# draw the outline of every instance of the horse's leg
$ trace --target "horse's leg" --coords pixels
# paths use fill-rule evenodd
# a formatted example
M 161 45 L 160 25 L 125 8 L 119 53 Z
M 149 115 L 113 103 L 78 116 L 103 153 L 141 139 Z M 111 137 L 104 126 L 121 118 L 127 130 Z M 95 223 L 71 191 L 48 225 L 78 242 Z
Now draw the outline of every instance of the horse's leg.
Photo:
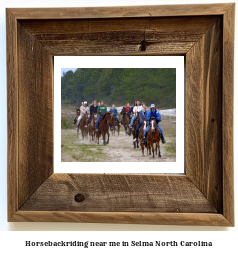
M 158 151 L 159 149 L 158 157 L 161 157 L 160 148 L 160 144 L 158 144 Z
M 97 133 L 97 143 L 99 146 L 99 130 Z
M 153 157 L 154 159 L 154 143 L 152 141 L 152 147 Z
M 79 138 L 79 127 L 77 130 L 77 138 Z
M 150 143 L 151 142 L 147 141 L 147 147 L 148 151 L 147 149 L 147 155 L 151 155 L 151 148 Z M 149 154 L 148 152 L 149 150 Z
M 124 126 L 125 130 L 125 135 L 127 135 L 127 126 Z
M 107 144 L 109 143 L 109 137 L 110 135 L 108 131 L 107 133 L 108 137 Z
M 144 144 L 141 144 L 142 154 L 144 157 Z
M 149 146 L 149 155 L 151 155 L 151 147 L 150 142 L 148 146 Z M 148 143 L 147 142 L 147 144 L 148 144 Z
M 107 134 L 103 133 L 103 144 L 106 145 L 105 137 L 106 135 Z

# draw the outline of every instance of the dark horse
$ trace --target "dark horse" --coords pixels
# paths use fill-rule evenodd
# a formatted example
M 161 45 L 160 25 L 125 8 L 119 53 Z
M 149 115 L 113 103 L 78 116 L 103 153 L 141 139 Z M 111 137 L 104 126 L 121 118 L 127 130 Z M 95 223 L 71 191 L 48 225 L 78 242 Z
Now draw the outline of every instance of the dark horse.
M 125 133 L 127 136 L 127 128 L 128 128 L 130 123 L 130 119 L 127 113 L 126 114 L 126 110 L 125 107 L 123 107 L 120 113 L 122 116 L 122 123 L 125 129 Z
M 82 139 L 86 138 L 88 133 L 88 127 L 86 127 L 87 125 L 88 115 L 86 112 L 82 117 L 81 121 L 80 122 L 80 127 L 82 135 Z
M 120 125 L 118 121 L 113 115 L 112 113 L 111 115 L 111 119 L 113 130 L 111 130 L 112 135 L 114 135 L 117 128 L 118 135 L 119 137 L 120 129 Z
M 139 113 L 138 111 L 136 114 L 136 119 L 135 119 L 133 124 L 132 127 L 133 140 L 135 139 L 135 133 L 136 129 L 139 124 L 140 120 Z M 134 143 L 134 147 L 136 150 L 136 147 L 139 148 L 139 143 L 137 138 L 137 140 L 132 142 Z
M 78 118 L 80 115 L 80 109 L 76 109 L 76 118 L 75 116 L 73 124 L 74 126 L 77 122 Z
M 99 144 L 99 139 L 102 133 L 103 140 L 103 144 L 105 145 L 109 143 L 109 123 L 111 123 L 111 114 L 108 112 L 104 114 L 100 122 L 99 123 L 99 128 L 97 133 L 97 137 L 98 141 L 97 144 Z M 108 139 L 106 142 L 105 139 L 107 133 L 108 137 Z
M 88 125 L 88 127 L 89 137 L 92 139 L 89 141 L 94 141 L 95 135 L 95 125 L 98 115 L 99 114 L 93 113 L 92 116 L 91 121 Z
M 159 154 L 158 152 L 158 157 L 161 157 L 160 150 L 160 143 L 161 135 L 159 129 L 156 124 L 156 119 L 153 117 L 152 116 L 150 123 L 150 129 L 148 130 L 147 137 L 147 148 L 152 148 L 153 156 L 154 158 L 154 143 L 155 145 L 155 150 L 157 156 L 157 148 L 158 146 Z

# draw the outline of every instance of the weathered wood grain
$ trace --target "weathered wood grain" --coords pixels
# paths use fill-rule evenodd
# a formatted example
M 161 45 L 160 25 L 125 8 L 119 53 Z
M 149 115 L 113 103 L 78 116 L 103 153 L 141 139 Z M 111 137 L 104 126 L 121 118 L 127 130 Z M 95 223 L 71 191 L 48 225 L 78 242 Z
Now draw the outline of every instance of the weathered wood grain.
M 166 213 L 144 212 L 85 212 L 63 211 L 18 211 L 13 217 L 12 221 L 19 222 L 67 222 L 90 223 L 112 223 L 135 224 L 170 225 L 211 226 L 225 226 L 227 227 L 232 226 L 223 215 L 219 214 L 205 213 Z
M 129 55 L 144 55 L 146 52 L 140 52 L 140 47 L 143 40 L 147 41 L 146 55 L 153 55 L 157 54 L 166 55 L 186 54 L 188 51 L 215 22 L 219 18 L 216 16 L 209 16 L 205 18 L 201 17 L 190 18 L 190 17 L 170 18 L 168 23 L 168 18 L 152 18 L 118 19 L 86 20 L 36 20 L 32 21 L 28 20 L 22 20 L 21 23 L 32 35 L 34 35 L 51 54 L 56 56 L 67 55 Z
M 186 118 L 185 122 L 186 130 L 186 143 L 185 147 L 186 153 L 186 174 L 205 195 L 211 203 L 218 211 L 222 212 L 222 134 L 222 103 L 221 105 L 222 91 L 222 22 L 220 18 L 203 36 L 186 55 Z
M 18 91 L 18 101 L 19 127 L 18 131 L 19 149 L 18 160 L 19 164 L 18 173 L 19 178 L 18 181 L 18 203 L 19 208 L 53 172 L 53 58 L 32 35 L 28 33 L 22 25 L 18 24 Z
M 115 7 L 101 7 L 93 8 L 95 7 L 75 8 L 11 8 L 9 9 L 16 18 L 20 20 L 23 19 L 75 19 L 79 18 L 84 19 L 95 19 L 108 18 L 149 17 L 154 17 L 158 16 L 162 17 L 183 16 L 189 16 L 212 15 L 221 15 L 225 13 L 232 5 L 232 3 L 225 3 L 221 4 L 202 4 L 180 5 L 167 5 L 135 6 L 129 6 L 125 7 L 121 6 Z
M 119 42 L 101 44 L 101 43 L 90 44 L 88 43 L 82 43 L 71 41 L 49 41 L 47 42 L 42 42 L 42 45 L 52 54 L 56 56 L 80 56 L 111 55 L 159 55 L 183 55 L 190 50 L 194 43 L 192 42 L 177 42 L 165 43 L 167 42 L 156 43 L 147 47 L 145 52 L 140 50 L 141 44 L 137 42 L 120 44 Z
M 224 204 L 223 209 L 223 213 L 226 218 L 234 225 L 234 169 L 233 154 L 234 150 L 233 145 L 233 140 L 234 136 L 233 131 L 233 123 L 234 101 L 233 97 L 234 93 L 234 34 L 235 12 L 235 3 L 228 11 L 227 11 L 223 17 L 223 76 L 222 99 L 222 128 L 223 136 L 222 141 L 223 155 L 222 159 L 223 167 L 223 202 Z
M 220 17 L 216 15 L 215 16 L 182 17 L 171 17 L 167 18 L 161 17 L 139 18 L 124 18 L 98 19 L 80 19 L 52 20 L 46 20 L 42 19 L 38 20 L 22 20 L 18 21 L 34 36 L 39 35 L 43 36 L 66 35 L 73 34 L 89 33 L 117 31 L 137 31 L 152 30 L 159 33 L 166 34 L 166 33 L 171 34 L 185 34 L 188 36 L 192 36 L 198 34 L 204 34 L 217 20 Z
M 10 220 L 13 215 L 18 209 L 18 145 L 18 79 L 17 72 L 18 68 L 17 43 L 17 21 L 13 15 L 6 9 L 6 21 L 7 43 L 6 42 L 7 50 L 7 113 L 8 111 L 7 120 L 8 150 L 7 150 L 8 180 L 8 220 Z
M 39 188 L 25 203 L 20 210 L 37 211 L 65 211 L 112 212 L 126 211 L 147 212 L 174 212 L 189 213 L 194 212 L 213 213 L 217 212 L 205 197 L 189 179 L 187 176 L 139 175 L 115 175 L 93 174 L 54 174 L 48 179 Z M 76 202 L 74 199 L 76 194 L 82 194 L 85 198 L 83 202 Z

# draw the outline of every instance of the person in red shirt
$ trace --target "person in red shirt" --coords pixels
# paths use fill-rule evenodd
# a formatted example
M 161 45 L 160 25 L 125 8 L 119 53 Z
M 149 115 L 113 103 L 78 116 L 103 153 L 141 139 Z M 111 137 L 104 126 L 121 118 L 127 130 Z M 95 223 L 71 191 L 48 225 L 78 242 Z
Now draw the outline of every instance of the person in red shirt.
M 125 106 L 126 113 L 128 113 L 130 109 L 131 108 L 129 103 L 128 102 L 126 108 Z

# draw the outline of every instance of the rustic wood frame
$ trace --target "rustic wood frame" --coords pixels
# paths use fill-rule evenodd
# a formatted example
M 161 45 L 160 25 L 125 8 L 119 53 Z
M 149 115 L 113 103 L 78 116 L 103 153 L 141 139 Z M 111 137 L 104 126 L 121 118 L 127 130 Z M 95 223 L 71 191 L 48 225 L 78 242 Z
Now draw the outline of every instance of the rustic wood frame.
M 87 222 L 161 224 L 166 225 L 197 225 L 234 226 L 233 141 L 233 83 L 234 61 L 234 28 L 235 4 L 149 6 L 131 7 L 76 8 L 52 8 L 6 9 L 7 33 L 8 148 L 8 222 L 34 222 L 38 221 L 51 222 Z M 185 161 L 186 175 L 156 175 L 72 174 L 53 174 L 53 57 L 57 55 L 182 55 L 186 56 L 185 143 L 186 156 Z

